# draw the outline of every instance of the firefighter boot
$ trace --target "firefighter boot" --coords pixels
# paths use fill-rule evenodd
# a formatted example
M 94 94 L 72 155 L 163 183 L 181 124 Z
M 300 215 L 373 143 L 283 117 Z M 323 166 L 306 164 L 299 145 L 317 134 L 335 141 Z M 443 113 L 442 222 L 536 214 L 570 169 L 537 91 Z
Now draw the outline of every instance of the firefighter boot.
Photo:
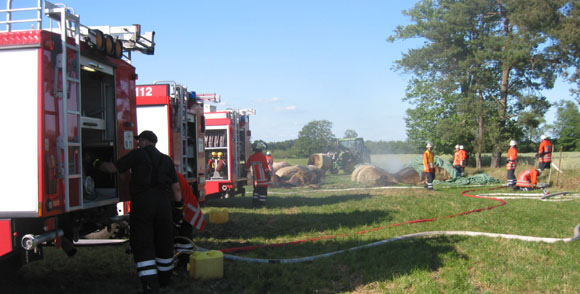
M 265 207 L 266 205 L 266 200 L 267 196 L 265 195 L 260 195 L 259 198 L 259 206 L 261 207 Z
M 255 208 L 259 207 L 260 203 L 259 199 L 260 195 L 256 192 L 253 193 L 252 202 L 252 207 Z
M 155 293 L 159 293 L 160 288 L 157 275 L 154 275 L 150 276 L 144 276 L 139 279 L 141 279 L 143 292 L 145 294 Z

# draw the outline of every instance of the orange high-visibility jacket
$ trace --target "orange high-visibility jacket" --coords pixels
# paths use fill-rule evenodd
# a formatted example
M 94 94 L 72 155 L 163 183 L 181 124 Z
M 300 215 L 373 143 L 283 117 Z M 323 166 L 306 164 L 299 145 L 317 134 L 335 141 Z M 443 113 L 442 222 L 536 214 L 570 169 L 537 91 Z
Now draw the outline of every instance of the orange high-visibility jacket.
M 428 150 L 426 150 L 423 155 L 423 158 L 424 172 L 434 172 L 434 157 L 432 152 Z
M 515 170 L 517 157 L 518 152 L 514 145 L 508 149 L 507 158 L 506 169 L 509 170 Z
M 537 182 L 538 172 L 536 169 L 529 169 L 531 170 L 526 170 L 519 174 L 516 184 L 517 187 L 532 187 L 536 186 Z
M 271 173 L 273 170 L 273 157 L 271 155 L 267 155 L 265 156 L 268 163 L 268 168 Z
M 268 187 L 268 178 L 266 172 L 267 171 L 269 172 L 267 159 L 264 154 L 260 152 L 257 152 L 250 155 L 246 164 L 246 169 L 252 167 L 254 182 L 254 187 Z
M 539 162 L 544 162 L 546 163 L 551 162 L 552 144 L 548 139 L 544 139 L 540 144 L 538 154 L 540 155 L 539 160 Z
M 465 150 L 460 150 L 460 165 L 461 167 L 465 167 L 465 166 L 467 155 Z
M 461 150 L 457 149 L 455 152 L 454 157 L 453 166 L 460 165 L 461 161 Z
M 183 210 L 184 220 L 191 224 L 192 226 L 201 231 L 204 231 L 205 221 L 201 209 L 199 205 L 198 201 L 193 193 L 192 189 L 186 179 L 181 173 L 177 172 L 178 177 L 183 199 Z

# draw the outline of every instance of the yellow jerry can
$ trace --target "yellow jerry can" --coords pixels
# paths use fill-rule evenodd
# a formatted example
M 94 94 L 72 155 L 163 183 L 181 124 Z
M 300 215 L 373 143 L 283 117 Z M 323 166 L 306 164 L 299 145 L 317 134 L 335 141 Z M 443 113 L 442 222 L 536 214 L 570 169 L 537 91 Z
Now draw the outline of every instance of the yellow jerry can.
M 209 221 L 211 223 L 218 224 L 222 224 L 228 222 L 228 211 L 225 209 L 215 209 L 210 212 Z
M 196 251 L 190 255 L 189 266 L 189 273 L 192 278 L 200 280 L 218 279 L 223 277 L 223 252 L 216 250 L 212 250 L 210 251 L 202 251 L 204 252 Z

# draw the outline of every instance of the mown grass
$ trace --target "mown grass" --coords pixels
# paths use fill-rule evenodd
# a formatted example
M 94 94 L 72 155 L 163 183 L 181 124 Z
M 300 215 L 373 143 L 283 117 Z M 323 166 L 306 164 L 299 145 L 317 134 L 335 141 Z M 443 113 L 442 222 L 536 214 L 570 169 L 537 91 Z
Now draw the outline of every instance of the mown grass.
M 343 236 L 292 245 L 266 248 L 234 254 L 238 256 L 271 259 L 305 257 L 346 249 L 416 232 L 443 230 L 462 230 L 560 238 L 572 237 L 574 227 L 580 222 L 580 200 L 564 202 L 544 202 L 536 200 L 508 200 L 506 205 L 476 213 L 450 218 L 444 217 L 467 211 L 497 205 L 497 201 L 465 197 L 460 193 L 468 188 L 444 188 L 438 185 L 433 193 L 422 189 L 372 189 L 351 183 L 349 174 L 327 175 L 327 184 L 318 190 L 302 188 L 284 189 L 270 189 L 267 208 L 252 209 L 250 196 L 208 201 L 203 209 L 206 213 L 216 206 L 229 210 L 229 222 L 220 225 L 208 223 L 204 232 L 197 232 L 194 240 L 198 246 L 209 249 L 221 249 L 252 245 L 276 244 L 325 236 Z M 224 278 L 217 280 L 201 281 L 191 280 L 184 271 L 174 275 L 173 284 L 161 293 L 578 293 L 580 282 L 580 241 L 550 244 L 484 237 L 449 236 L 404 240 L 296 264 L 262 264 L 224 260 Z M 24 266 L 11 280 L 4 280 L 0 285 L 1 293 L 138 293 L 139 286 L 131 256 L 125 253 L 126 246 L 80 248 L 77 257 L 68 258 L 58 250 L 47 248 L 45 260 Z M 560 190 L 579 192 L 580 188 L 575 182 L 579 175 L 577 170 L 565 172 L 560 180 L 566 184 L 562 189 L 551 188 L 554 192 Z M 399 223 L 436 217 L 435 221 L 394 226 Z M 505 177 L 505 169 L 483 171 Z M 506 188 L 492 192 L 512 192 Z M 345 188 L 359 188 L 340 191 Z

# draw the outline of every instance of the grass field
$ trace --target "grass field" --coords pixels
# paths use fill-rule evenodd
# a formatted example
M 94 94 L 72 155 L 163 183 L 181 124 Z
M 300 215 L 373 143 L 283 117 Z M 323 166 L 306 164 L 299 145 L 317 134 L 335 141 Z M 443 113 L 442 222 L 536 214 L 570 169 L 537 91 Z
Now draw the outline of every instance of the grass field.
M 461 192 L 474 187 L 445 188 L 435 185 L 435 191 L 429 192 L 421 188 L 387 189 L 374 189 L 353 184 L 348 174 L 327 175 L 327 183 L 319 191 L 304 188 L 270 189 L 267 208 L 252 210 L 249 196 L 207 201 L 203 209 L 206 214 L 215 207 L 227 208 L 230 220 L 224 224 L 208 224 L 204 233 L 196 232 L 195 244 L 206 249 L 222 249 L 255 245 L 269 245 L 321 237 L 325 239 L 290 245 L 264 248 L 233 254 L 240 257 L 279 259 L 306 257 L 347 249 L 407 234 L 430 231 L 459 230 L 558 238 L 571 238 L 575 226 L 580 223 L 580 200 L 548 202 L 531 199 L 508 199 L 506 204 L 489 210 L 485 208 L 500 204 L 496 201 L 462 196 Z M 198 281 L 190 279 L 185 272 L 177 272 L 170 287 L 161 293 L 580 293 L 580 241 L 547 243 L 484 237 L 456 236 L 432 236 L 398 241 L 301 263 L 283 264 L 266 264 L 224 260 L 224 278 L 218 280 Z M 125 253 L 127 247 L 123 246 L 82 248 L 74 258 L 68 258 L 59 250 L 47 247 L 45 260 L 26 265 L 11 278 L 0 281 L 0 293 L 139 293 L 139 286 L 131 256 Z M 580 170 L 565 168 L 559 180 L 560 187 L 549 188 L 551 192 L 563 191 L 580 192 Z M 485 168 L 484 172 L 505 180 L 505 169 Z M 478 187 L 473 193 L 514 192 L 505 188 L 488 192 L 489 187 Z M 464 212 L 483 208 L 481 212 L 446 218 Z M 405 222 L 434 218 L 434 221 L 400 224 Z M 479 172 L 468 167 L 467 174 Z M 291 164 L 305 164 L 305 160 Z

